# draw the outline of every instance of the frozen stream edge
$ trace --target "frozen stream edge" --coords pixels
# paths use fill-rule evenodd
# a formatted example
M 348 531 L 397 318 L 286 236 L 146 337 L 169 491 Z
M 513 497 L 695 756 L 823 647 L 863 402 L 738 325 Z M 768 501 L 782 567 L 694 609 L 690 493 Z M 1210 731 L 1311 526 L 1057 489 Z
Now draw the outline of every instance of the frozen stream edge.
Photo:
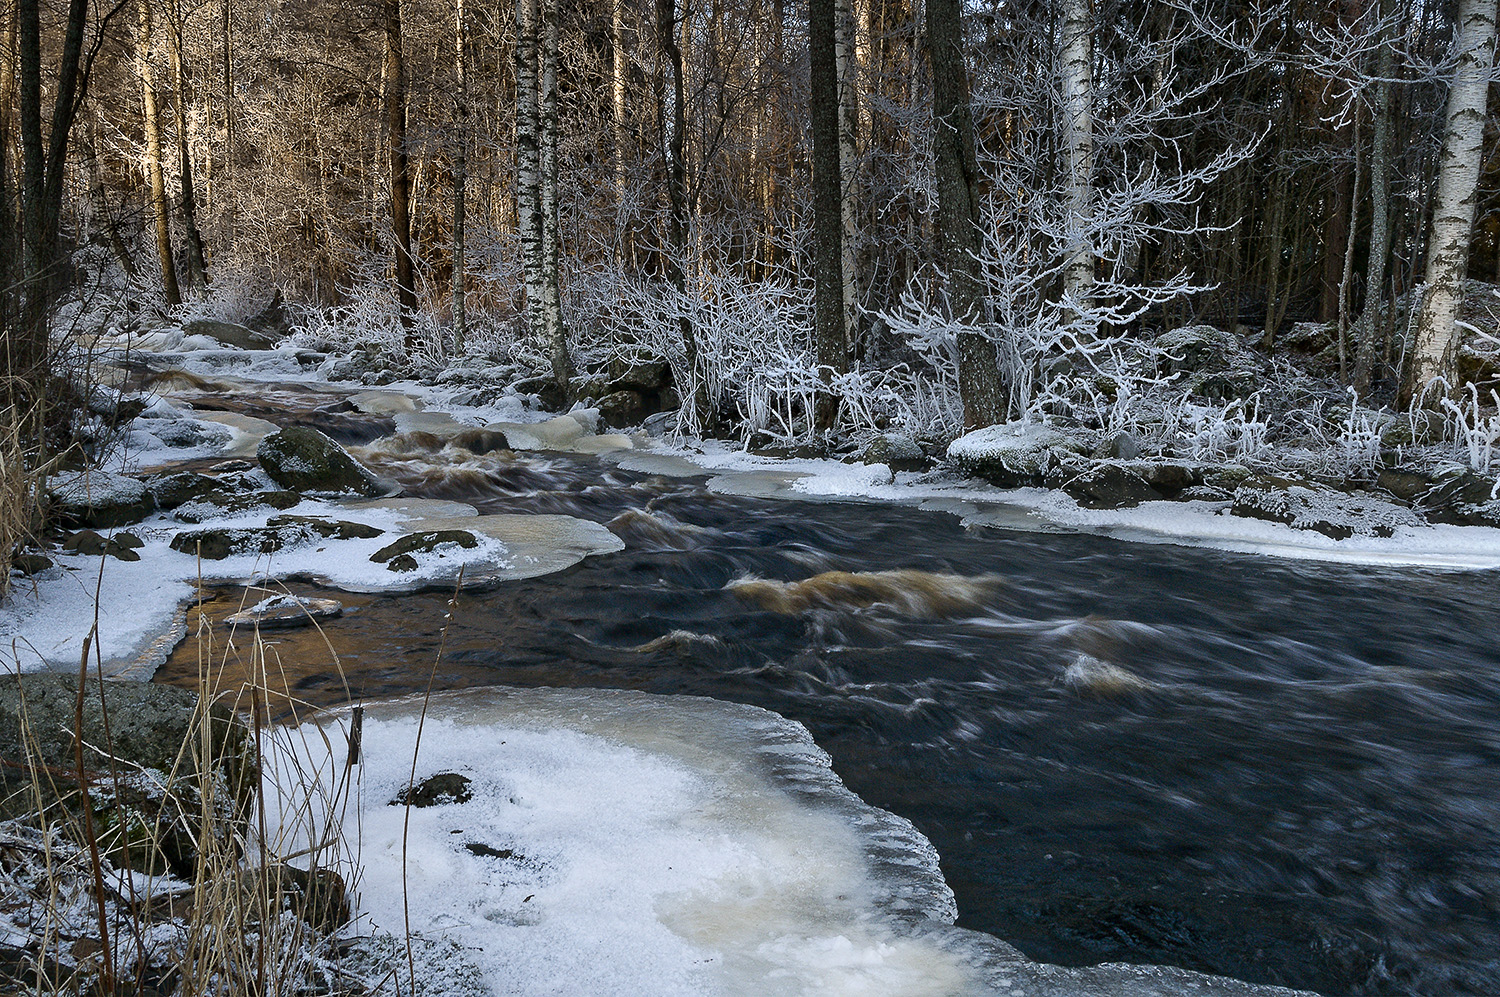
M 389 802 L 408 784 L 423 701 L 416 697 L 367 705 L 356 795 L 359 930 L 401 935 L 403 880 L 411 897 L 412 929 L 435 960 L 419 970 L 420 994 L 469 995 L 478 980 L 493 994 L 591 993 L 619 995 L 925 995 L 1004 994 L 1016 997 L 1200 995 L 1258 997 L 1295 993 L 1166 967 L 1113 965 L 1071 969 L 1031 962 L 997 938 L 952 926 L 957 911 L 932 846 L 907 820 L 866 804 L 844 786 L 804 727 L 768 710 L 698 697 L 654 695 L 630 691 L 496 687 L 434 694 L 424 720 L 415 779 L 456 771 L 472 780 L 472 801 L 407 811 Z M 273 815 L 285 809 L 276 785 L 301 790 L 315 771 L 329 793 L 343 767 L 349 712 L 343 709 L 282 733 L 268 759 L 267 803 Z M 320 831 L 288 816 L 278 849 L 294 852 Z

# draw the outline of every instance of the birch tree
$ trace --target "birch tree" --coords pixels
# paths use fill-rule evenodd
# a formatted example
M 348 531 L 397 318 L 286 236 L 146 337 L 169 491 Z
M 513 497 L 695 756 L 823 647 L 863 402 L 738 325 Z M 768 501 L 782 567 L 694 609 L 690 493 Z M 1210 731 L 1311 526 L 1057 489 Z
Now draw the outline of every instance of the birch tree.
M 559 33 L 555 0 L 516 0 L 516 116 L 517 200 L 528 322 L 532 334 L 546 347 L 555 381 L 565 397 L 570 393 L 573 370 L 562 313 L 559 270 L 560 254 L 557 190 Z
M 1493 0 L 1460 0 L 1457 13 L 1457 62 L 1447 100 L 1446 125 L 1438 170 L 1425 277 L 1426 288 L 1417 325 L 1411 371 L 1404 394 L 1409 396 L 1436 378 L 1453 373 L 1456 321 L 1469 256 L 1476 201 L 1476 189 L 1483 158 L 1486 106 L 1496 38 L 1496 8 Z
M 1070 246 L 1064 273 L 1064 293 L 1079 308 L 1085 308 L 1095 275 L 1095 258 L 1088 233 L 1092 218 L 1093 166 L 1094 155 L 1093 122 L 1092 14 L 1090 0 L 1063 0 L 1063 12 L 1060 63 L 1062 90 L 1062 129 L 1066 160 L 1069 226 L 1068 239 Z

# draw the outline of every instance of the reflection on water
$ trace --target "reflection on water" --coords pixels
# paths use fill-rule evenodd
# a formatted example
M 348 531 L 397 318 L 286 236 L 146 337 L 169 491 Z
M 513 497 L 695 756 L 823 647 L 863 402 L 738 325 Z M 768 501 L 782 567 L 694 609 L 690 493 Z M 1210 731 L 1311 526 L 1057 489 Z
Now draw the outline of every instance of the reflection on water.
M 529 463 L 448 453 L 438 463 L 390 458 L 380 468 L 419 494 L 473 502 L 488 512 L 561 512 L 610 524 L 628 548 L 561 573 L 460 597 L 438 661 L 447 600 L 440 595 L 352 596 L 291 587 L 345 601 L 348 613 L 316 630 L 277 633 L 268 655 L 290 694 L 312 704 L 391 694 L 481 684 L 605 686 L 714 696 L 768 707 L 807 724 L 854 792 L 913 820 L 940 850 L 966 926 L 996 933 L 1040 960 L 1157 962 L 1334 993 L 1500 993 L 1500 661 L 1493 620 L 1500 584 L 1494 575 L 1337 568 L 1074 536 L 965 531 L 950 517 L 877 506 L 783 504 L 710 495 L 700 482 L 652 478 L 558 455 Z M 193 683 L 198 659 L 190 639 L 161 673 L 164 681 Z M 238 608 L 232 595 L 209 615 Z

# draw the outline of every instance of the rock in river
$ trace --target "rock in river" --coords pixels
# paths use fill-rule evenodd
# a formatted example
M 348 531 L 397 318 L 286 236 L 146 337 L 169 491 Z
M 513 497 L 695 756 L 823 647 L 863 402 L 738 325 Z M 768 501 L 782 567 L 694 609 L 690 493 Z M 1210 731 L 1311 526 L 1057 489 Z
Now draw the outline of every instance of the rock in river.
M 369 496 L 383 495 L 385 489 L 337 443 L 322 433 L 306 427 L 291 427 L 264 437 L 257 450 L 257 457 L 268 475 L 282 487 L 302 492 L 329 493 L 352 493 Z

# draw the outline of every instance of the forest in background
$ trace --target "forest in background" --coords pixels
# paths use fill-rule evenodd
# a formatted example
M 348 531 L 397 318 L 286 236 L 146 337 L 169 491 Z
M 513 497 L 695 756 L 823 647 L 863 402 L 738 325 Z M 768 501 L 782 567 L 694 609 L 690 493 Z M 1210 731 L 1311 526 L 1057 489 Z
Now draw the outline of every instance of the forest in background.
M 1273 3 L 983 2 L 884 0 L 656 0 L 650 9 L 557 0 L 356 3 L 147 0 L 7 0 L 0 44 L 0 162 L 8 384 L 19 384 L 50 355 L 44 327 L 58 302 L 88 293 L 119 325 L 209 315 L 243 321 L 279 290 L 309 344 L 352 347 L 429 367 L 480 352 L 554 379 L 556 401 L 589 395 L 585 374 L 621 357 L 669 362 L 688 431 L 791 442 L 891 427 L 934 439 L 1005 419 L 1055 416 L 1136 427 L 1173 383 L 1149 348 L 1154 334 L 1206 322 L 1268 357 L 1316 345 L 1315 373 L 1368 399 L 1402 405 L 1434 374 L 1456 391 L 1462 350 L 1451 334 L 1463 275 L 1492 281 L 1500 274 L 1500 188 L 1487 112 L 1496 10 L 1473 0 Z M 1263 377 L 1197 392 L 1242 421 Z M 1464 372 L 1478 421 L 1495 373 L 1483 340 Z M 1420 317 L 1409 303 L 1418 288 L 1437 289 Z

